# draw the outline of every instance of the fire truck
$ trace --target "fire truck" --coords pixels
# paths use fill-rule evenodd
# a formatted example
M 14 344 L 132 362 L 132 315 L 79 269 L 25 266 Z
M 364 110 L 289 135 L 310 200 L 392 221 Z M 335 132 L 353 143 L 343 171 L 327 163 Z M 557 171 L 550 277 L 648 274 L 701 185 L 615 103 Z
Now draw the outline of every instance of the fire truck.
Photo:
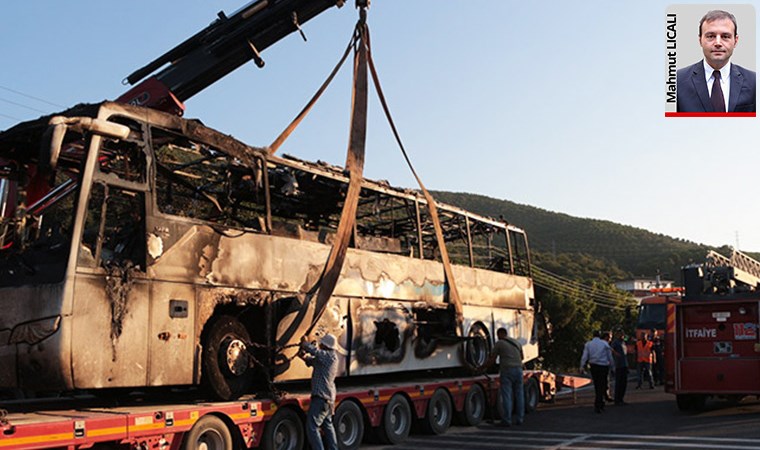
M 700 410 L 710 396 L 737 402 L 747 395 L 760 395 L 760 343 L 757 332 L 760 320 L 760 262 L 734 249 L 730 258 L 710 250 L 704 264 L 686 266 L 683 270 L 685 293 L 681 302 L 667 301 L 666 342 L 666 391 L 675 394 L 678 407 L 682 410 Z

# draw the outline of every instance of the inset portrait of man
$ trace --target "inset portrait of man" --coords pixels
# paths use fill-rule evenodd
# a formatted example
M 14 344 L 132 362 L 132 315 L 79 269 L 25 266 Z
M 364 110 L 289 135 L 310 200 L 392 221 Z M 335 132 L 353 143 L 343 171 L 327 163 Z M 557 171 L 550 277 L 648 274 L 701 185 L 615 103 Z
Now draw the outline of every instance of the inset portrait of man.
M 678 70 L 677 75 L 677 112 L 756 112 L 756 73 L 731 62 L 731 58 L 739 42 L 737 21 L 734 15 L 724 10 L 711 10 L 704 15 L 699 23 L 699 42 L 704 58 L 696 63 Z

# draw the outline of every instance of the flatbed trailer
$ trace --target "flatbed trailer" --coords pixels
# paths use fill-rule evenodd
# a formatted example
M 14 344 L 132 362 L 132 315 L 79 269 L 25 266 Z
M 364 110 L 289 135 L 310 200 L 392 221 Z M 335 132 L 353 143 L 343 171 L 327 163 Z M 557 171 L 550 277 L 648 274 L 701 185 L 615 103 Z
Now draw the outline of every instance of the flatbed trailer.
M 0 418 L 0 449 L 83 449 L 92 448 L 157 450 L 257 448 L 299 450 L 306 446 L 304 422 L 310 401 L 309 391 L 303 384 L 282 387 L 297 387 L 277 398 L 247 396 L 229 402 L 189 401 L 175 400 L 183 394 L 174 394 L 175 401 L 164 401 L 132 399 L 119 406 L 100 406 L 104 403 L 115 403 L 96 398 L 74 399 L 57 399 L 54 405 L 36 407 L 28 401 L 0 405 Z M 391 444 L 402 443 L 413 429 L 429 434 L 444 434 L 452 423 L 468 426 L 476 425 L 497 411 L 499 375 L 411 378 L 392 383 L 378 379 L 338 386 L 334 422 L 340 449 L 358 449 L 366 435 L 372 435 L 374 441 Z M 558 384 L 569 386 L 577 382 L 577 377 L 561 376 L 543 370 L 526 370 L 524 374 L 527 412 L 533 411 L 539 401 L 553 401 Z
M 283 395 L 280 399 L 246 397 L 230 402 L 178 402 L 107 407 L 65 407 L 31 412 L 7 413 L 0 419 L 0 449 L 48 449 L 57 448 L 82 449 L 95 447 L 142 449 L 195 449 L 204 446 L 209 449 L 250 448 L 276 448 L 299 449 L 305 446 L 304 418 L 311 399 L 308 391 L 301 390 Z M 497 397 L 498 377 L 481 376 L 459 377 L 349 386 L 339 388 L 336 413 L 334 420 L 341 449 L 359 448 L 366 431 L 375 433 L 380 442 L 397 443 L 406 439 L 415 421 L 427 433 L 440 434 L 447 430 L 453 419 L 462 424 L 475 425 L 483 419 Z

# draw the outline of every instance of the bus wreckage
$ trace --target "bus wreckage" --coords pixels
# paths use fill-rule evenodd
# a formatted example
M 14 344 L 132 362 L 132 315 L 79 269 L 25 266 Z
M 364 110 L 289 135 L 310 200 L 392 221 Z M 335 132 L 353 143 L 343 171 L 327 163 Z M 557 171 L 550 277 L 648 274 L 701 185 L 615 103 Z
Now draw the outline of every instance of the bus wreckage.
M 363 179 L 349 247 L 336 284 L 323 311 L 317 311 L 309 295 L 331 249 L 348 185 L 348 175 L 339 167 L 270 154 L 191 120 L 140 106 L 108 102 L 75 107 L 59 114 L 16 125 L 0 135 L 0 375 L 0 387 L 39 391 L 204 384 L 216 398 L 232 399 L 250 390 L 256 381 L 307 379 L 311 371 L 295 356 L 299 337 L 330 332 L 339 337 L 340 376 L 463 367 L 478 369 L 485 363 L 497 328 L 504 327 L 524 344 L 526 362 L 538 356 L 534 322 L 535 303 L 526 234 L 517 227 L 439 203 L 438 214 L 458 291 L 462 318 L 450 301 L 437 240 L 425 198 L 419 192 L 391 187 L 387 183 Z

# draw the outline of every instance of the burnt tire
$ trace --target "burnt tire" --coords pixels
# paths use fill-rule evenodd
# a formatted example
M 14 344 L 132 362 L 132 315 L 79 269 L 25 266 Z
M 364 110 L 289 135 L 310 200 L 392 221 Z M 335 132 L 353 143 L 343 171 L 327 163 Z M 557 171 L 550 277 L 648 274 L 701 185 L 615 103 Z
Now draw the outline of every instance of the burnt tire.
M 304 425 L 299 415 L 294 410 L 287 408 L 277 410 L 272 419 L 266 423 L 264 431 L 261 448 L 264 450 L 303 450 L 305 441 L 304 430 Z
M 203 341 L 202 359 L 203 379 L 204 386 L 215 399 L 227 401 L 235 399 L 249 391 L 254 381 L 252 360 L 248 352 L 247 346 L 250 341 L 249 333 L 239 320 L 231 316 L 223 315 L 213 319 Z
M 453 408 L 451 400 L 447 391 L 442 388 L 438 388 L 433 394 L 428 402 L 425 415 L 421 420 L 420 424 L 423 432 L 427 434 L 438 435 L 445 433 L 450 426 L 453 414 Z
M 383 416 L 380 425 L 377 430 L 377 438 L 384 444 L 390 444 L 394 445 L 402 443 L 408 436 L 410 432 L 412 424 L 412 413 L 411 408 L 405 397 L 400 394 L 394 394 L 384 408 Z
M 534 378 L 530 378 L 524 385 L 524 395 L 525 399 L 524 403 L 525 409 L 525 413 L 532 413 L 537 409 L 540 398 L 540 394 L 538 381 Z
M 338 446 L 340 450 L 355 450 L 359 448 L 363 440 L 365 428 L 362 410 L 355 402 L 346 400 L 340 403 L 336 410 L 333 420 L 333 424 L 335 428 Z
M 230 431 L 226 424 L 218 417 L 211 415 L 205 415 L 198 420 L 184 437 L 182 443 L 181 450 L 193 450 L 203 448 L 209 450 L 233 450 L 233 439 Z
M 487 328 L 482 323 L 478 322 L 471 326 L 466 340 L 464 346 L 464 352 L 465 362 L 468 368 L 475 373 L 479 373 L 487 369 L 486 365 L 491 351 L 492 346 L 489 334 Z
M 481 423 L 485 416 L 487 408 L 487 400 L 483 388 L 477 384 L 473 384 L 468 391 L 465 397 L 463 407 L 461 411 L 457 412 L 456 417 L 457 424 L 465 426 L 476 426 Z

